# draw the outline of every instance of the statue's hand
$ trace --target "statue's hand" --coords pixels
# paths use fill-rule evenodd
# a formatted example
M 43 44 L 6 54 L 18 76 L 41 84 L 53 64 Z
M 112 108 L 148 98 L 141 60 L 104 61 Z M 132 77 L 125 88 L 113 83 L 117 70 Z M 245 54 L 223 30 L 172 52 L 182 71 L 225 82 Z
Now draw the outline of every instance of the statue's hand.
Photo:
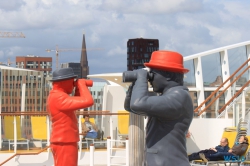
M 134 82 L 130 84 L 126 93 L 126 97 L 130 97 L 129 98 L 131 97 L 134 84 Z
M 139 70 L 137 70 L 137 80 L 138 78 L 147 79 L 148 74 L 147 70 L 141 69 Z

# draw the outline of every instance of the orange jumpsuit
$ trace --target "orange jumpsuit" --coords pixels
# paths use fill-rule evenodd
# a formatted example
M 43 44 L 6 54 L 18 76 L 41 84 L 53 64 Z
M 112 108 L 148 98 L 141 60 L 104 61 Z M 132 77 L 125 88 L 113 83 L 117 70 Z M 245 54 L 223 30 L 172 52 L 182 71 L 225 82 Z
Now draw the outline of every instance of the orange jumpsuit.
M 76 84 L 76 91 L 75 96 L 68 96 L 72 91 L 74 87 L 74 79 L 72 78 L 70 79 L 53 82 L 53 88 L 50 92 L 48 99 L 48 109 L 52 123 L 52 128 L 50 141 L 51 145 L 50 144 L 54 159 L 54 166 L 77 166 L 78 154 L 78 148 L 77 143 L 79 140 L 78 122 L 75 114 L 75 110 L 88 107 L 93 105 L 93 100 L 88 88 L 87 87 L 84 79 L 79 79 Z

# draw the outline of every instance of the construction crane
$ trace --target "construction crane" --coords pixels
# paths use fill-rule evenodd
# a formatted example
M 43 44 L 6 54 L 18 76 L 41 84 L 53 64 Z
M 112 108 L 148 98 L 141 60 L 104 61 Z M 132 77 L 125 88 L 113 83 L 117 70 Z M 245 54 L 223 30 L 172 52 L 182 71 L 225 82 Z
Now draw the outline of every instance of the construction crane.
M 8 58 L 7 66 L 9 66 L 15 62 L 11 62 L 10 59 L 11 58 Z
M 0 62 L 1 65 L 5 65 L 9 66 L 14 63 L 10 61 L 10 58 L 8 58 L 7 64 L 6 64 L 2 62 Z
M 0 38 L 25 38 L 25 35 L 21 32 L 1 32 L 0 30 Z M 8 57 L 7 67 L 8 66 L 10 66 L 13 62 L 12 63 Z M 2 62 L 0 62 L 1 65 L 6 65 Z
M 56 44 L 56 49 L 55 50 L 47 49 L 45 50 L 48 52 L 55 51 L 56 53 L 56 69 L 58 69 L 58 60 L 59 52 L 74 51 L 84 51 L 87 50 L 85 51 L 98 50 L 104 50 L 101 48 L 97 48 L 83 49 L 80 48 L 80 49 L 75 48 L 77 49 L 71 48 L 73 49 L 59 49 L 57 45 Z
M 1 32 L 0 30 L 0 38 L 25 38 L 25 35 L 21 32 Z

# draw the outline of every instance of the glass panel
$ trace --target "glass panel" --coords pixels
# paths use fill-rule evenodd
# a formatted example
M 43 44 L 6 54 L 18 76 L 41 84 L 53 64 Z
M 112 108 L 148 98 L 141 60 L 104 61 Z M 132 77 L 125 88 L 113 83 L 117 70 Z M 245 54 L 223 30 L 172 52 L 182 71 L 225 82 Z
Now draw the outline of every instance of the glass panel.
M 184 67 L 190 70 L 189 71 L 189 72 L 184 75 L 184 85 L 188 87 L 195 87 L 196 85 L 194 69 L 194 64 L 193 60 L 187 60 L 189 61 L 184 61 Z
M 246 112 L 246 116 L 247 114 L 249 117 L 250 120 L 250 114 L 249 110 L 250 112 L 250 91 L 249 88 L 246 92 L 245 97 L 246 106 L 245 104 Z M 247 113 L 248 111 L 249 113 L 248 114 Z
M 215 53 L 205 56 L 201 57 L 202 68 L 203 76 L 203 85 L 206 87 L 217 87 L 222 84 L 223 81 L 222 78 L 221 66 L 220 55 L 219 53 Z
M 217 109 L 216 106 L 216 102 L 212 102 L 214 103 L 210 105 L 206 110 L 206 118 L 216 118 L 216 116 L 215 112 L 218 112 L 225 104 L 225 99 L 224 92 L 217 100 L 219 99 L 219 104 Z M 218 97 L 218 95 L 220 92 L 217 94 L 213 95 L 213 97 L 208 100 L 208 103 L 207 101 L 206 105 L 207 107 L 209 103 L 214 100 L 217 95 Z M 204 94 L 206 100 L 210 95 L 211 95 L 212 91 L 205 91 Z
M 190 96 L 193 102 L 193 109 L 196 109 L 198 106 L 197 96 L 197 92 L 195 91 L 189 91 Z M 197 117 L 197 113 L 195 114 L 194 112 L 194 117 Z
M 246 47 L 244 46 L 240 47 L 239 47 L 232 49 L 228 50 L 229 67 L 230 75 L 232 75 L 243 63 L 247 60 Z M 249 78 L 248 77 L 248 72 L 245 72 L 242 76 L 236 83 L 236 85 L 241 86 L 242 86 L 246 83 Z M 236 74 L 236 76 L 240 74 L 247 66 L 246 66 Z

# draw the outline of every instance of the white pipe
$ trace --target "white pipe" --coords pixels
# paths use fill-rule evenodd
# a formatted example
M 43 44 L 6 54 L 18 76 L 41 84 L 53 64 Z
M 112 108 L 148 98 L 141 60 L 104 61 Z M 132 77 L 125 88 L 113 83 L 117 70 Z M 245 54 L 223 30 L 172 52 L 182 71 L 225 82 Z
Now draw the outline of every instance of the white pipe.
M 110 121 L 109 119 L 110 127 L 110 136 L 112 140 L 113 138 L 113 134 L 114 136 L 113 131 L 113 124 L 112 115 L 109 116 Z
M 81 157 L 82 147 L 82 140 L 83 136 L 81 134 L 80 136 L 79 146 L 79 150 L 78 159 L 82 158 Z M 79 115 L 78 124 L 79 132 L 82 133 L 82 124 L 81 120 L 83 117 L 83 115 Z M 79 110 L 82 111 L 84 111 L 84 109 Z
M 110 161 L 111 147 L 110 149 L 111 145 L 110 147 L 111 141 L 109 136 L 107 139 L 107 166 L 110 166 L 111 165 Z
M 46 120 L 47 134 L 47 141 L 46 146 L 49 146 L 50 144 L 50 119 L 48 115 L 46 116 Z M 47 154 L 47 159 L 49 159 L 49 153 L 50 155 L 49 151 L 50 153 L 50 148 L 47 149 L 48 154 L 47 152 L 48 156 Z
M 230 107 L 226 106 L 225 113 L 225 114 L 224 118 L 227 119 L 228 119 L 228 108 Z
M 218 111 L 219 109 L 219 97 L 215 102 L 215 117 L 218 117 L 219 115 Z M 217 91 L 216 96 L 218 96 L 218 92 Z
M 94 146 L 92 143 L 90 146 L 90 166 L 94 166 Z
M 50 138 L 50 119 L 48 115 L 46 117 L 46 122 L 47 126 L 46 124 L 47 130 L 47 142 L 46 146 L 49 146 L 50 144 L 50 140 L 49 142 Z
M 242 91 L 242 97 L 241 95 L 242 99 L 242 112 L 241 116 L 243 116 L 240 118 L 245 119 L 245 113 L 246 107 L 245 109 L 246 104 L 245 99 L 245 90 Z
M 22 89 L 21 104 L 21 112 L 25 112 L 25 98 L 26 98 L 25 94 L 26 88 L 26 83 L 23 83 L 22 85 Z M 24 116 L 20 116 L 20 120 L 21 130 L 20 128 L 21 132 L 21 136 L 24 137 L 25 137 L 24 134 L 24 126 L 25 128 L 24 123 L 25 123 L 24 120 Z
M 126 166 L 129 166 L 129 141 L 130 140 L 126 139 Z
M 17 134 L 16 121 L 16 116 L 14 116 L 14 151 L 16 154 L 17 146 Z

